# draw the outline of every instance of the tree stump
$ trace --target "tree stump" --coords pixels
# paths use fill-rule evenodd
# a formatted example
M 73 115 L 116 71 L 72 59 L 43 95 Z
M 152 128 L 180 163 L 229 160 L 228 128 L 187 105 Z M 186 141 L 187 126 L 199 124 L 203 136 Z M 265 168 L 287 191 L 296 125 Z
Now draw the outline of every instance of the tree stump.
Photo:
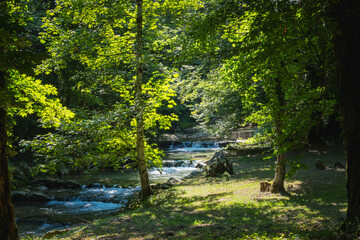
M 321 160 L 317 160 L 316 163 L 316 168 L 319 170 L 325 170 L 325 166 L 323 162 Z
M 260 192 L 269 192 L 271 188 L 271 183 L 267 182 L 260 182 Z

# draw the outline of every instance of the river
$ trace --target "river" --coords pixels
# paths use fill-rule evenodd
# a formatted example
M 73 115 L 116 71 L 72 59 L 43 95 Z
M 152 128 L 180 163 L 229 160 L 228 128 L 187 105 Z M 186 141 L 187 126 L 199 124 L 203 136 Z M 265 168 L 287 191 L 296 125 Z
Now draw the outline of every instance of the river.
M 81 223 L 103 217 L 117 212 L 126 205 L 131 198 L 141 190 L 139 175 L 136 170 L 121 171 L 103 171 L 91 176 L 81 175 L 77 175 L 66 177 L 70 180 L 74 180 L 82 185 L 82 189 L 76 190 L 52 190 L 48 194 L 53 199 L 46 203 L 24 203 L 15 205 L 15 212 L 20 235 L 40 235 L 52 230 L 66 228 L 78 223 Z M 220 148 L 216 142 L 208 141 L 197 142 L 184 142 L 174 144 L 164 151 L 163 167 L 161 170 L 155 169 L 149 169 L 149 175 L 151 183 L 162 183 L 167 181 L 171 177 L 179 179 L 186 176 L 194 171 L 201 171 L 195 166 L 209 159 Z

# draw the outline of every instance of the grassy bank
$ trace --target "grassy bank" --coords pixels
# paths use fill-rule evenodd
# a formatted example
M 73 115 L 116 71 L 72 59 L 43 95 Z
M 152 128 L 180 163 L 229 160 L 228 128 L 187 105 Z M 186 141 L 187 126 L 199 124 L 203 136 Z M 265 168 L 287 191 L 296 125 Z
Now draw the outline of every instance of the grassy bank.
M 56 237 L 60 239 L 176 239 L 333 239 L 337 237 L 340 225 L 345 218 L 346 202 L 345 169 L 327 168 L 325 172 L 315 169 L 316 160 L 322 160 L 327 167 L 334 166 L 334 162 L 340 162 L 345 165 L 345 157 L 342 149 L 333 148 L 326 151 L 315 150 L 289 154 L 289 159 L 300 158 L 308 168 L 297 172 L 292 178 L 286 182 L 287 194 L 281 194 L 259 193 L 259 182 L 273 179 L 274 172 L 274 159 L 263 160 L 263 156 L 253 156 L 231 157 L 235 173 L 229 177 L 207 178 L 201 176 L 195 179 L 190 179 L 168 190 L 161 191 L 137 208 L 111 217 L 95 221 L 91 224 L 74 229 Z

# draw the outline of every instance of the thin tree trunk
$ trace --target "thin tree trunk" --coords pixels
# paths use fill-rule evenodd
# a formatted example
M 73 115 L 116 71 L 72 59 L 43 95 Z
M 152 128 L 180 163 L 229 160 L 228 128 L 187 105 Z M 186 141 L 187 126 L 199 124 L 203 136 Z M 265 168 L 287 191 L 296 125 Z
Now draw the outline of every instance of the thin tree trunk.
M 15 219 L 14 207 L 11 201 L 11 197 L 10 180 L 7 159 L 6 149 L 7 145 L 6 126 L 6 106 L 0 106 L 0 239 L 9 240 L 15 240 L 19 239 L 18 231 Z M 2 72 L 0 72 L 0 89 L 6 89 L 6 83 L 5 74 Z
M 360 142 L 360 106 L 359 102 L 360 84 L 360 57 L 358 53 L 360 52 L 360 5 L 358 0 L 343 0 L 338 2 L 334 7 L 335 19 L 338 26 L 339 34 L 336 39 L 335 46 L 337 62 L 338 78 L 342 122 L 344 131 L 346 155 L 347 167 L 347 193 L 348 199 L 347 220 L 352 221 L 360 220 Z
M 142 21 L 143 13 L 143 0 L 137 0 L 137 25 L 136 48 L 136 59 L 137 63 L 136 70 L 135 93 L 136 94 L 135 99 L 136 110 L 137 134 L 137 159 L 140 177 L 142 190 L 141 191 L 141 199 L 144 200 L 153 193 L 150 183 L 148 174 L 147 170 L 145 154 L 144 149 L 144 110 L 142 94 L 142 88 L 143 66 L 143 59 L 142 50 L 143 46 L 142 31 L 143 19 Z
M 277 138 L 282 135 L 282 115 L 283 107 L 285 106 L 285 102 L 284 93 L 281 86 L 280 78 L 276 78 L 275 81 L 275 93 L 277 100 L 278 100 L 274 110 L 275 114 L 276 113 L 274 117 L 275 121 L 275 126 L 276 138 Z M 286 161 L 285 154 L 283 153 L 279 153 L 278 155 L 277 153 L 276 169 L 274 179 L 274 181 L 271 188 L 271 192 L 273 193 L 277 193 L 284 192 L 285 190 L 284 184 L 285 180 L 286 168 Z M 280 148 L 281 142 L 277 141 L 276 144 L 278 149 Z
M 271 192 L 274 193 L 278 193 L 285 192 L 284 181 L 285 183 L 286 167 L 286 158 L 284 153 L 280 153 L 275 157 L 277 157 L 275 174 L 273 183 L 271 187 Z M 282 115 L 278 114 L 275 122 L 276 132 L 277 136 L 280 136 L 282 134 L 281 125 L 281 119 L 278 118 Z

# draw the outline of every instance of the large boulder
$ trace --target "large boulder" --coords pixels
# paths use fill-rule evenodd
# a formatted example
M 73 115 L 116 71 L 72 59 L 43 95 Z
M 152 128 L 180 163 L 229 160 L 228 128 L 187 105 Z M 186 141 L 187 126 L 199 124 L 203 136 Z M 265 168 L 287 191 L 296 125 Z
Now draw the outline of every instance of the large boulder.
M 189 179 L 197 177 L 201 172 L 202 171 L 195 170 L 193 171 L 189 174 L 181 179 L 185 179 L 183 180 L 188 179 Z
M 152 186 L 151 184 L 152 189 L 156 190 L 160 189 L 165 190 L 174 186 L 175 184 L 180 182 L 181 181 L 175 178 L 172 177 L 168 179 L 167 182 L 163 183 L 152 184 Z
M 170 185 L 174 185 L 180 182 L 181 181 L 175 178 L 172 177 L 168 179 L 166 183 L 166 184 Z
M 233 174 L 233 167 L 231 163 L 230 164 L 225 154 L 224 150 L 222 150 L 217 152 L 216 152 L 210 160 L 206 162 L 205 170 L 206 172 L 206 176 L 214 177 L 223 174 L 225 171 L 229 173 L 229 174 Z
M 99 188 L 97 189 L 101 188 L 105 188 L 103 187 L 105 186 L 99 183 L 93 183 L 86 185 L 86 188 Z
M 37 179 L 32 182 L 36 185 L 39 185 L 44 186 L 50 189 L 81 189 L 82 187 L 81 185 L 74 181 L 68 180 L 50 179 Z
M 30 192 L 37 192 L 41 193 L 46 194 L 50 191 L 49 190 L 46 186 L 41 186 L 41 185 L 39 186 L 30 186 L 29 189 Z
M 201 169 L 205 166 L 201 163 L 199 163 L 195 165 L 195 168 L 197 168 Z
M 12 191 L 12 193 L 11 198 L 14 203 L 18 203 L 37 202 L 47 202 L 51 200 L 51 198 L 45 194 L 43 193 L 37 192 L 19 191 Z
M 165 183 L 156 183 L 158 184 L 153 184 L 151 185 L 152 189 L 157 190 L 161 189 L 164 190 L 168 189 L 172 187 L 172 185 Z

